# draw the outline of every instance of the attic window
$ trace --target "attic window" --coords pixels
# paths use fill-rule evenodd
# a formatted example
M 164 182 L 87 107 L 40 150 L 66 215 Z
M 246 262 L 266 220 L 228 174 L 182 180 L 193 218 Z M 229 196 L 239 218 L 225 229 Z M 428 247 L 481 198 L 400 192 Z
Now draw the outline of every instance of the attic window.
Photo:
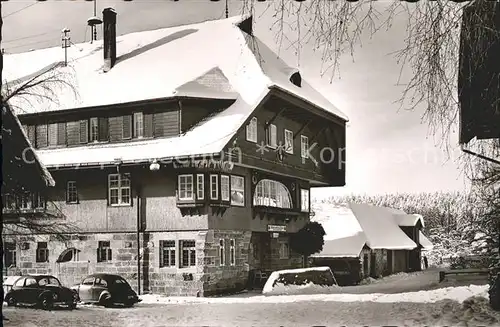
M 291 75 L 290 80 L 293 84 L 299 87 L 301 87 L 301 83 L 302 79 L 300 74 L 299 72 L 295 72 L 295 73 Z

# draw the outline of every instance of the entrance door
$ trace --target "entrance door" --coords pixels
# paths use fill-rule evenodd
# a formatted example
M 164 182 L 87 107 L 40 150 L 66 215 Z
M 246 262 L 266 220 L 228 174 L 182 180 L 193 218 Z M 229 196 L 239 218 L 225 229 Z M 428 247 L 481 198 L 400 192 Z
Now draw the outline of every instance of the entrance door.
M 376 255 L 375 253 L 371 253 L 370 258 L 370 276 L 374 278 L 376 277 Z
M 393 273 L 393 254 L 392 250 L 387 250 L 387 260 L 386 262 L 387 266 L 386 271 L 388 275 Z

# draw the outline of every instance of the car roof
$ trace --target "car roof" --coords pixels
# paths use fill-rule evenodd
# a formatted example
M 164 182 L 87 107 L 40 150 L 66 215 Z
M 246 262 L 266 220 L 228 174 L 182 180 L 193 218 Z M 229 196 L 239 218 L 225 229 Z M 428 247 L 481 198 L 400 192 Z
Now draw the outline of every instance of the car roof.
M 95 277 L 93 278 L 111 279 L 116 279 L 118 278 L 122 279 L 124 278 L 120 276 L 115 274 L 99 273 L 95 274 L 88 275 L 87 277 L 84 278 Z
M 32 277 L 36 279 L 40 279 L 46 277 L 54 278 L 58 279 L 55 276 L 46 274 L 28 274 L 30 275 L 25 275 L 21 277 Z

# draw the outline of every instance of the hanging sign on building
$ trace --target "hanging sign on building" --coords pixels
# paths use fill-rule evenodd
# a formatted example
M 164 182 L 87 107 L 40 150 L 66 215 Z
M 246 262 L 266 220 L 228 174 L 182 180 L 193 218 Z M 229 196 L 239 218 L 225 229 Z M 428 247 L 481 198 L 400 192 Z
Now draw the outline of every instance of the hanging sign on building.
M 177 160 L 173 161 L 174 168 L 194 168 L 207 169 L 224 171 L 231 172 L 234 166 L 234 163 L 230 161 L 214 160 L 210 160 L 204 159 L 202 160 Z
M 268 232 L 286 232 L 286 226 L 284 225 L 268 225 Z

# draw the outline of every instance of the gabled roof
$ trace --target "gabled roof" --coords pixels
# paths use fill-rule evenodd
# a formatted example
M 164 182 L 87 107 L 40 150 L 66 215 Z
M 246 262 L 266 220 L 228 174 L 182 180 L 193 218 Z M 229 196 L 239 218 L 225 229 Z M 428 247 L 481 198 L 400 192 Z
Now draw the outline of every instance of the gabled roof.
M 418 214 L 394 214 L 394 217 L 399 226 L 408 227 L 412 227 L 416 226 L 419 221 L 423 227 L 424 225 L 425 227 L 424 222 L 422 215 Z
M 40 161 L 29 140 L 19 120 L 12 110 L 9 105 L 4 105 L 2 109 L 2 150 L 3 180 L 2 192 L 6 193 L 20 191 L 41 191 L 48 186 L 54 186 L 55 182 L 51 175 L 45 167 Z
M 355 234 L 350 236 L 349 236 L 332 240 L 326 240 L 323 246 L 323 250 L 319 253 L 311 255 L 313 257 L 344 258 L 349 257 L 358 257 L 366 243 L 366 237 L 363 232 L 359 232 Z
M 365 204 L 351 203 L 349 205 L 358 221 L 367 239 L 366 244 L 373 249 L 409 250 L 416 248 L 417 244 L 404 233 L 394 218 L 393 211 L 388 208 Z
M 301 87 L 296 86 L 288 79 L 296 70 L 290 67 L 256 37 L 246 34 L 237 25 L 250 16 L 238 16 L 232 18 L 129 34 L 117 38 L 117 62 L 109 72 L 103 73 L 103 46 L 102 41 L 72 45 L 68 50 L 68 67 L 58 68 L 65 72 L 69 82 L 75 87 L 77 95 L 64 88 L 54 90 L 56 102 L 39 99 L 13 99 L 13 105 L 27 113 L 91 107 L 181 96 L 198 96 L 211 98 L 236 99 L 234 104 L 184 135 L 168 139 L 146 141 L 122 145 L 106 145 L 38 151 L 42 160 L 48 166 L 107 163 L 123 157 L 123 162 L 170 158 L 176 156 L 188 156 L 219 153 L 260 103 L 273 88 L 289 93 L 346 122 L 348 117 L 339 110 L 304 80 Z M 57 47 L 17 54 L 5 55 L 3 76 L 11 83 L 24 80 L 33 74 L 64 60 L 64 49 Z

